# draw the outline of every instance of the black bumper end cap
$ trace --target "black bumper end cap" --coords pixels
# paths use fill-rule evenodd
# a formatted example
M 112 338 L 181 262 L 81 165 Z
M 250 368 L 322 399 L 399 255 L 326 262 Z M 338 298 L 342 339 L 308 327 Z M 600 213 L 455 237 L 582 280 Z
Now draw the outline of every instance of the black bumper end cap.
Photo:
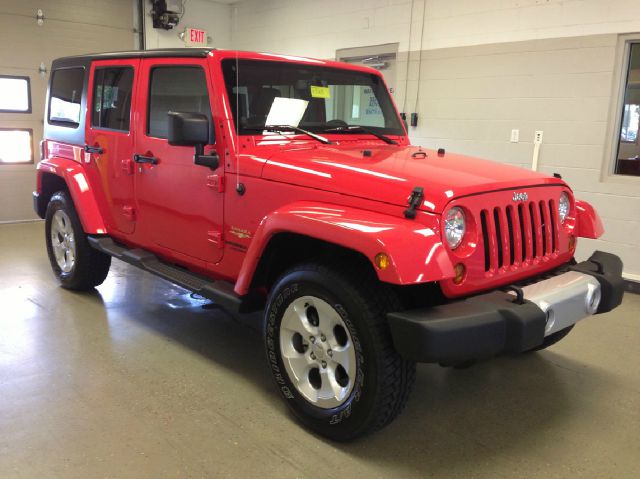
M 612 310 L 621 304 L 625 290 L 625 282 L 622 276 L 623 264 L 620 258 L 613 254 L 596 250 L 587 261 L 585 261 L 569 267 L 570 270 L 590 275 L 594 277 L 599 283 L 601 287 L 601 301 L 596 314 L 606 313 Z
M 534 304 L 526 300 L 521 304 L 513 303 L 514 296 L 503 292 L 497 291 L 491 293 L 444 305 L 403 312 L 394 312 L 387 315 L 395 347 L 403 357 L 419 362 L 456 362 L 465 360 L 486 358 L 507 352 L 518 353 L 535 347 L 543 341 L 546 322 L 546 314 Z

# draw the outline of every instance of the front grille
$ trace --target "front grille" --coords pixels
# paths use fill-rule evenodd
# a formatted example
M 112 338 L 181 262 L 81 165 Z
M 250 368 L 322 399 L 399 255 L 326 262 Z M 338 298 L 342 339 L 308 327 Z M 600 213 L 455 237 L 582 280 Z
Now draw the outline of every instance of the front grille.
M 491 209 L 483 209 L 480 213 L 480 220 L 483 243 L 485 272 L 500 272 L 509 267 L 535 261 L 551 255 L 558 251 L 558 228 L 554 200 L 541 200 L 511 205 L 505 207 L 497 206 Z

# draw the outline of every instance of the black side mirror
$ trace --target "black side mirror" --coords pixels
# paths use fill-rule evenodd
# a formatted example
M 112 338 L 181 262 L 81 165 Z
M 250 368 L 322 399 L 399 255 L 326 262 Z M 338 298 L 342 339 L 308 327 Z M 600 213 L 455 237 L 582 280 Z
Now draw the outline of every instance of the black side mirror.
M 204 155 L 204 146 L 215 141 L 207 116 L 200 113 L 169 111 L 168 114 L 168 144 L 175 146 L 195 146 L 194 164 L 205 166 L 215 170 L 219 165 L 219 159 L 218 155 L 214 153 L 209 155 Z

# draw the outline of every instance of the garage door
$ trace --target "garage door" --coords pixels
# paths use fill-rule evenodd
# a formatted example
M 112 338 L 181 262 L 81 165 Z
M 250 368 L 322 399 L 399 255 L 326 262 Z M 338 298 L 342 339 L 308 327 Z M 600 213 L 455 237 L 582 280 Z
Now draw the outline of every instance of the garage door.
M 34 161 L 39 159 L 39 144 L 42 134 L 44 102 L 51 61 L 56 57 L 92 52 L 123 50 L 132 50 L 134 45 L 133 22 L 133 0 L 1 0 L 0 5 L 0 222 L 27 220 L 36 218 L 31 205 L 31 193 L 35 185 Z M 47 73 L 39 73 L 41 63 L 47 68 Z M 40 9 L 44 18 L 39 22 L 37 18 Z

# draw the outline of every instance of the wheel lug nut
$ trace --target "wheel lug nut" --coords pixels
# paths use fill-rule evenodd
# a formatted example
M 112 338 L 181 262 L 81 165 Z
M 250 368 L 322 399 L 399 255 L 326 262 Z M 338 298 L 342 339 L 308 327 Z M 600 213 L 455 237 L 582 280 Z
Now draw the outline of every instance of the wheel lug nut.
M 321 341 L 324 342 L 326 341 L 326 337 L 323 335 L 321 335 Z
M 327 354 L 331 357 L 333 356 L 333 352 L 330 348 L 327 352 Z
M 316 358 L 316 356 L 314 352 L 313 353 L 312 351 L 310 355 L 311 359 L 315 360 Z
M 316 340 L 314 336 L 310 336 L 310 338 L 309 339 L 311 343 L 315 343 Z
M 327 364 L 326 361 L 322 360 L 324 361 L 321 362 L 322 368 L 326 368 Z

